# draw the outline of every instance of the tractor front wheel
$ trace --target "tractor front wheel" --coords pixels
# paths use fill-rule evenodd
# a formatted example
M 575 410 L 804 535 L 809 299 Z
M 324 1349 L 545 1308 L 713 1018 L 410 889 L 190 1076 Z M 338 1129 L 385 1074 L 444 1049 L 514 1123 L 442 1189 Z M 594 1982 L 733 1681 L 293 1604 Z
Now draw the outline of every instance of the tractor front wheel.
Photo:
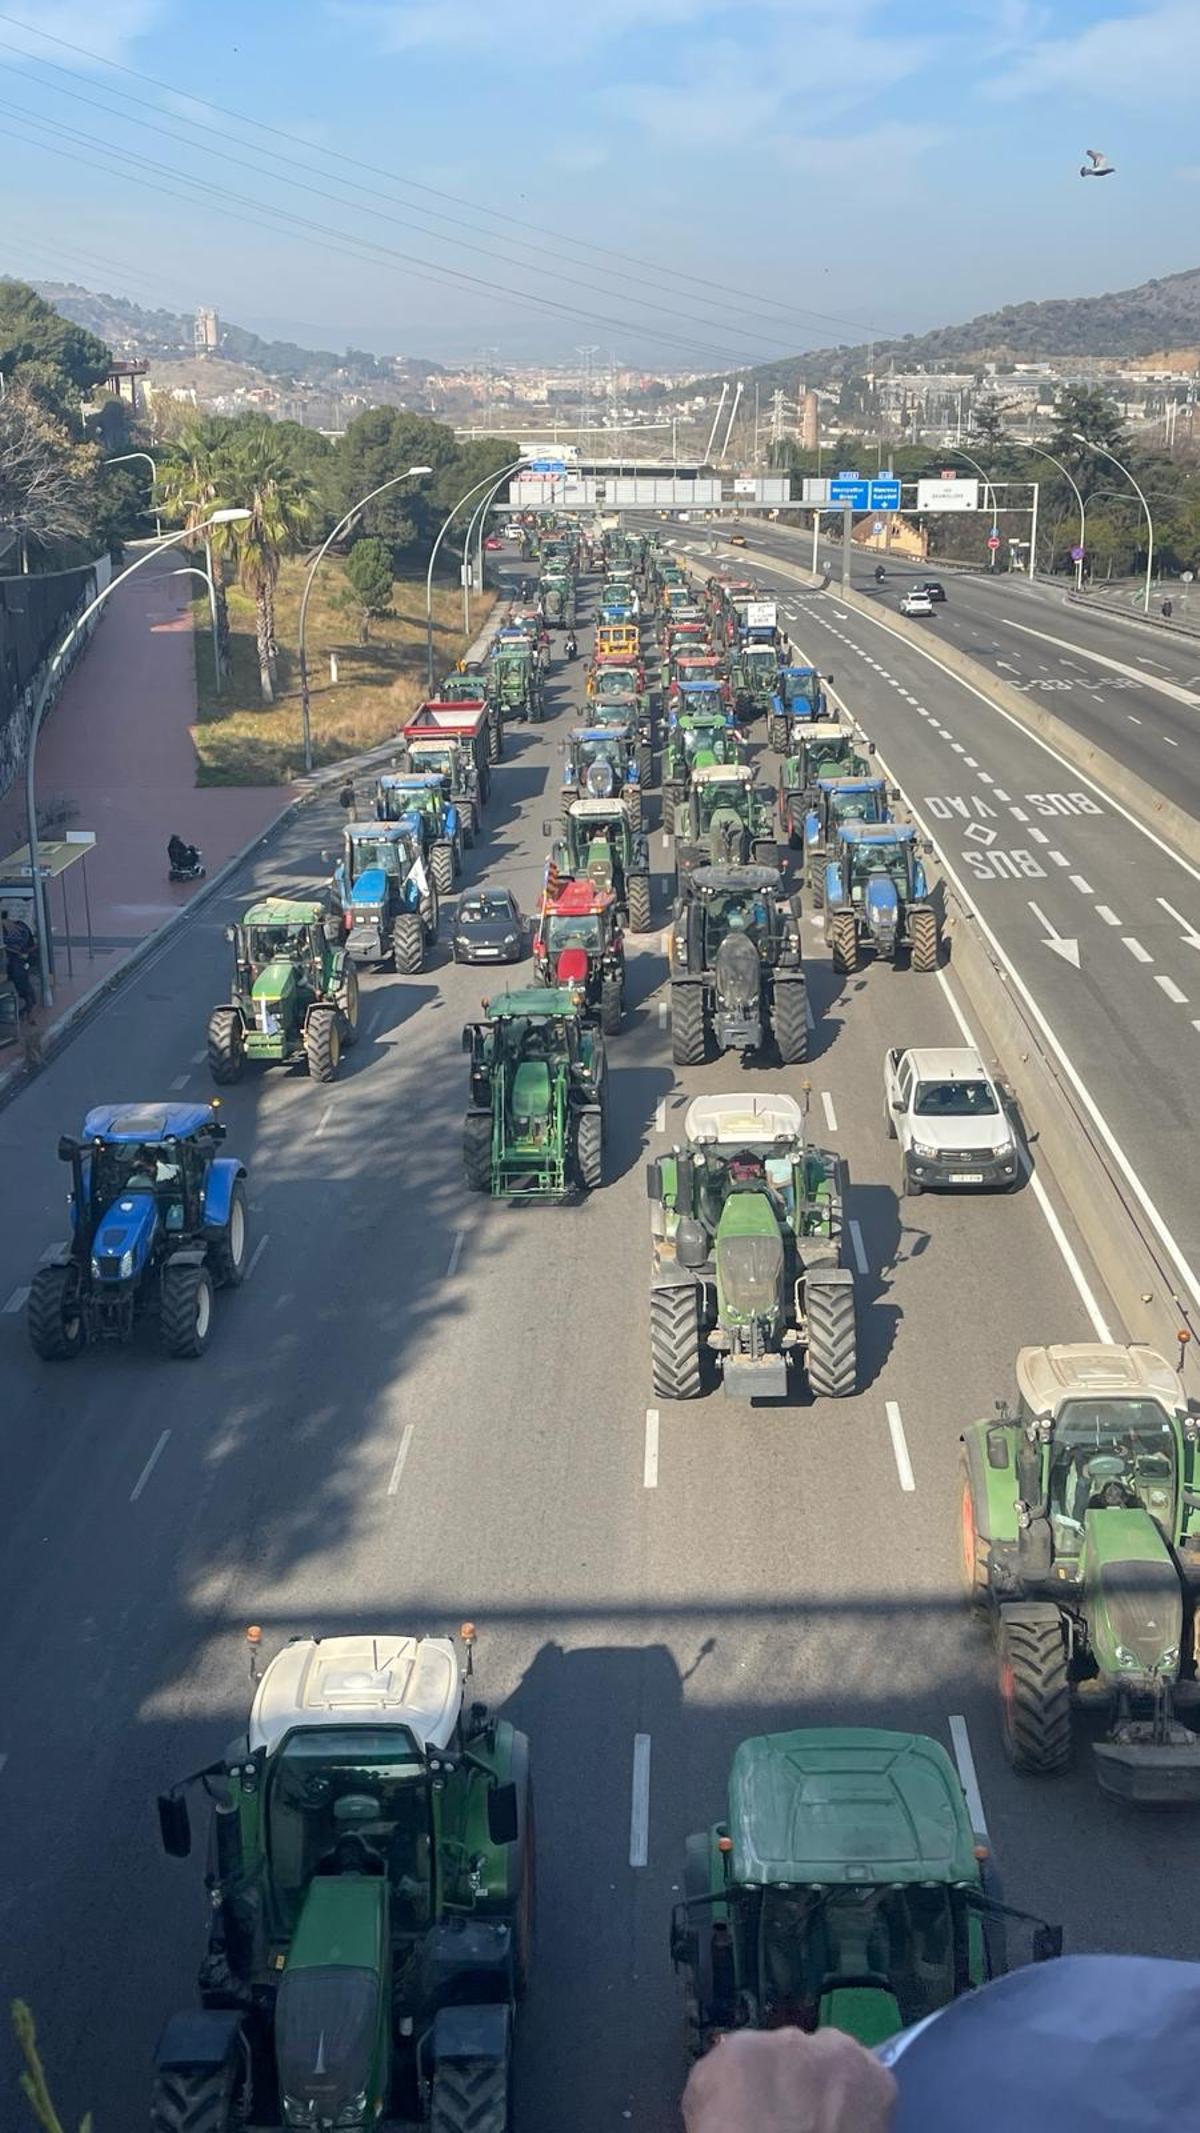
M 1056 1773 L 1068 1767 L 1071 1751 L 1071 1696 L 1066 1654 L 1058 1609 L 1048 1602 L 1007 1605 L 1000 1609 L 997 1651 L 1004 1747 L 1014 1768 L 1039 1775 Z
M 360 995 L 358 973 L 348 963 L 336 995 L 338 1010 L 341 1020 L 341 1039 L 344 1049 L 353 1045 L 357 1037 L 360 1008 Z
M 808 1327 L 807 1372 L 811 1391 L 818 1397 L 848 1397 L 856 1391 L 857 1380 L 855 1295 L 852 1276 L 846 1270 L 835 1270 L 824 1279 L 811 1272 L 806 1282 L 805 1305 Z
M 235 2111 L 235 2069 L 227 2065 L 219 2068 L 181 2068 L 161 2069 L 155 2076 L 150 2108 L 150 2133 L 231 2133 L 241 2122 L 240 2112 Z
M 858 938 L 857 921 L 853 911 L 839 911 L 833 914 L 831 924 L 831 951 L 834 970 L 840 974 L 854 974 L 858 965 Z
M 776 984 L 774 995 L 774 1029 L 781 1062 L 784 1066 L 802 1064 L 807 1060 L 808 1040 L 806 986 L 802 980 Z
M 492 1119 L 490 1112 L 469 1112 L 464 1120 L 463 1139 L 463 1158 L 465 1178 L 468 1189 L 477 1192 L 488 1192 L 491 1184 Z
M 508 2133 L 511 2125 L 509 2063 L 505 2060 L 445 2060 L 435 2069 L 430 2100 L 429 2133 Z
M 603 1185 L 604 1116 L 600 1104 L 581 1109 L 578 1114 L 576 1132 L 576 1157 L 578 1181 L 582 1189 L 589 1192 Z
M 207 1062 L 212 1080 L 219 1085 L 233 1084 L 241 1079 L 245 1064 L 244 1038 L 241 1016 L 234 1007 L 216 1008 L 210 1016 L 207 1035 Z
M 72 1260 L 62 1265 L 52 1264 L 39 1267 L 32 1282 L 27 1303 L 27 1327 L 32 1346 L 40 1357 L 47 1360 L 66 1360 L 76 1357 L 86 1344 L 86 1330 L 82 1306 L 80 1269 Z
M 653 1289 L 650 1300 L 650 1333 L 653 1389 L 659 1397 L 675 1400 L 697 1398 L 701 1392 L 701 1335 L 699 1291 L 693 1283 Z
M 431 870 L 433 885 L 440 894 L 452 894 L 456 870 L 455 859 L 455 847 L 452 841 L 447 840 L 436 843 L 433 847 L 431 857 Z
M 498 717 L 489 717 L 487 747 L 488 761 L 493 764 L 502 760 L 503 750 L 503 733 L 501 721 Z
M 393 924 L 393 958 L 397 972 L 406 975 L 420 974 L 424 963 L 424 923 L 420 914 L 406 912 L 397 916 Z
M 234 1183 L 228 1220 L 218 1230 L 209 1233 L 209 1261 L 218 1287 L 231 1287 L 240 1284 L 245 1275 L 248 1225 L 246 1188 L 240 1179 Z
M 631 931 L 637 934 L 647 933 L 651 926 L 651 887 L 649 875 L 630 875 L 627 881 L 628 920 Z
M 206 1264 L 168 1264 L 163 1273 L 160 1328 L 163 1344 L 170 1356 L 177 1359 L 194 1359 L 202 1355 L 207 1347 L 211 1331 L 214 1297 L 213 1278 Z
M 672 1056 L 676 1065 L 698 1065 L 704 1063 L 706 1048 L 706 1025 L 703 988 L 695 984 L 671 984 Z
M 624 1008 L 624 989 L 622 980 L 618 975 L 602 979 L 600 994 L 600 1022 L 602 1031 L 606 1034 L 614 1034 L 620 1030 Z
M 327 1084 L 335 1079 L 340 1066 L 343 1039 L 337 1009 L 316 1006 L 310 1012 L 304 1028 L 304 1046 L 310 1079 Z
M 920 973 L 936 972 L 940 957 L 940 942 L 938 922 L 934 911 L 924 906 L 912 908 L 908 915 L 908 930 L 911 968 Z
M 640 743 L 635 750 L 639 781 L 643 789 L 649 786 L 653 779 L 653 763 L 652 748 L 649 743 Z
M 641 829 L 643 822 L 643 799 L 641 787 L 637 784 L 630 784 L 622 787 L 622 796 L 628 808 L 631 826 L 636 830 Z

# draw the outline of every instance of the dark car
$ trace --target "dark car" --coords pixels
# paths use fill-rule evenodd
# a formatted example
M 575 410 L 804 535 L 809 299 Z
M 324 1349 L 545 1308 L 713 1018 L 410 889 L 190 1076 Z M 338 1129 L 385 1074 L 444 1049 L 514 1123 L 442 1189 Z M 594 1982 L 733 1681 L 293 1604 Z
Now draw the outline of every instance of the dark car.
M 480 890 L 464 896 L 458 908 L 453 927 L 453 954 L 456 962 L 518 962 L 525 953 L 525 930 L 522 915 L 514 897 L 506 888 Z
M 925 592 L 931 601 L 938 602 L 945 602 L 947 597 L 944 587 L 940 581 L 932 580 L 921 581 L 919 589 Z

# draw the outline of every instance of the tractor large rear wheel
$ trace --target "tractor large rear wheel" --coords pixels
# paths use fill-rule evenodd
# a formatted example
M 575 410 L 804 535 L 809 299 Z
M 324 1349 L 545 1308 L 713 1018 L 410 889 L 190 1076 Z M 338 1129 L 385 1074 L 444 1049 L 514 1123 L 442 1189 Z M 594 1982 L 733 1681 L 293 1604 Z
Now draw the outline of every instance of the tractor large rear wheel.
M 805 980 L 801 979 L 776 984 L 774 994 L 774 1029 L 781 1062 L 784 1066 L 804 1063 L 807 1059 L 808 1041 Z
M 629 811 L 629 819 L 635 830 L 640 830 L 642 823 L 642 789 L 640 785 L 622 785 L 620 795 Z
M 455 861 L 455 847 L 451 840 L 437 842 L 432 848 L 431 861 L 432 882 L 440 895 L 452 893 L 456 870 Z
M 218 1287 L 231 1287 L 242 1283 L 246 1268 L 248 1223 L 246 1190 L 242 1180 L 234 1182 L 227 1222 L 214 1232 L 209 1231 L 209 1262 Z
M 806 1280 L 805 1303 L 808 1328 L 807 1372 L 811 1391 L 818 1397 L 846 1398 L 856 1391 L 857 1375 L 855 1297 L 852 1274 L 839 1268 L 822 1277 L 811 1272 Z
M 164 1348 L 175 1359 L 196 1359 L 204 1353 L 210 1338 L 214 1299 L 213 1278 L 207 1265 L 186 1262 L 178 1265 L 168 1264 L 163 1273 L 160 1330 Z
M 397 972 L 408 975 L 419 974 L 423 968 L 425 947 L 423 919 L 419 913 L 406 912 L 394 918 L 393 927 L 393 956 Z
M 940 957 L 940 941 L 937 917 L 932 909 L 922 906 L 911 909 L 908 915 L 908 930 L 911 966 L 914 971 L 922 973 L 936 972 Z
M 86 1344 L 86 1330 L 82 1306 L 80 1269 L 72 1260 L 63 1265 L 51 1264 L 39 1267 L 34 1276 L 26 1306 L 27 1326 L 32 1347 L 45 1360 L 66 1360 L 76 1357 Z
M 700 1297 L 696 1284 L 688 1283 L 652 1289 L 650 1300 L 650 1331 L 653 1388 L 659 1397 L 675 1400 L 697 1398 L 702 1391 Z
M 1048 1602 L 1007 1605 L 1000 1609 L 997 1648 L 1003 1739 L 1006 1752 L 1014 1768 L 1042 1776 L 1066 1769 L 1071 1757 L 1071 1696 L 1066 1653 L 1058 1609 Z
M 327 1084 L 335 1079 L 340 1066 L 343 1040 L 339 1016 L 336 1009 L 322 1006 L 311 1009 L 304 1028 L 304 1046 L 310 1079 Z
M 230 2133 L 243 2122 L 234 2105 L 235 2068 L 228 2066 L 221 2068 L 163 2069 L 157 2072 L 151 2097 L 150 2120 L 151 2133 Z
M 697 1065 L 704 1063 L 706 1048 L 706 1024 L 703 987 L 696 984 L 671 984 L 672 1051 L 674 1064 Z
M 578 1111 L 576 1131 L 576 1160 L 579 1185 L 586 1191 L 598 1189 L 603 1183 L 604 1118 L 602 1108 L 598 1104 Z
M 600 992 L 600 1021 L 602 1031 L 606 1034 L 614 1034 L 620 1030 L 624 1009 L 624 988 L 620 976 L 613 976 L 602 980 Z
M 212 1080 L 220 1086 L 239 1082 L 244 1070 L 245 1060 L 242 1018 L 234 1007 L 219 1007 L 210 1014 L 207 1036 L 207 1062 Z
M 440 917 L 440 906 L 437 888 L 430 878 L 427 882 L 426 894 L 421 898 L 420 912 L 425 943 L 431 947 L 435 945 L 438 937 Z
M 352 966 L 348 965 L 336 995 L 339 1014 L 341 1018 L 341 1039 L 344 1049 L 353 1045 L 357 1037 L 360 1007 L 360 995 L 358 973 Z
M 464 1121 L 463 1138 L 463 1159 L 466 1184 L 470 1191 L 485 1192 L 490 1191 L 491 1173 L 492 1120 L 490 1112 L 468 1112 Z
M 627 883 L 628 920 L 631 931 L 637 934 L 647 933 L 651 926 L 651 883 L 648 875 L 637 874 L 629 877 Z
M 508 2133 L 511 2125 L 509 2065 L 506 2061 L 445 2061 L 438 2065 L 434 2075 L 430 2104 L 429 2133 Z
M 858 940 L 857 921 L 854 912 L 839 911 L 833 914 L 831 925 L 831 944 L 833 967 L 839 974 L 853 974 L 858 965 Z
M 768 744 L 771 749 L 781 755 L 786 755 L 788 732 L 787 718 L 773 713 L 770 718 L 768 732 Z
M 503 755 L 503 731 L 500 717 L 489 717 L 487 732 L 488 733 L 487 748 L 489 763 L 499 762 Z

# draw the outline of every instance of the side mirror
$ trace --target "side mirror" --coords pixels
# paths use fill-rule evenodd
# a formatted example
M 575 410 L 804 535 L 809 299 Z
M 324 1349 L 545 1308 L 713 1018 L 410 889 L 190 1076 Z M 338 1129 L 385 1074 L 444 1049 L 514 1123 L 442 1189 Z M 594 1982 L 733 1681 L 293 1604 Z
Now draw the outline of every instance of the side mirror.
M 1036 1963 L 1056 1959 L 1062 1956 L 1064 1939 L 1062 1926 L 1041 1925 L 1035 1929 L 1032 1938 L 1032 1960 Z
M 903 1113 L 904 1107 L 903 1100 L 898 1096 L 893 1096 L 890 1101 L 890 1107 L 892 1111 L 899 1114 Z
M 334 859 L 334 852 L 322 847 L 320 855 L 323 861 L 327 863 L 332 863 Z
M 652 1203 L 659 1204 L 663 1199 L 663 1180 L 661 1163 L 657 1160 L 649 1160 L 646 1165 L 646 1182 L 648 1197 Z
M 63 1135 L 59 1138 L 57 1150 L 59 1160 L 69 1163 L 73 1161 L 77 1144 L 70 1136 Z
M 709 1257 L 709 1238 L 701 1222 L 690 1216 L 681 1214 L 676 1229 L 676 1253 L 679 1264 L 689 1269 L 694 1269 L 704 1264 Z
M 225 937 L 231 948 L 237 937 L 237 926 L 226 926 L 225 931 Z
M 471 1053 L 473 1049 L 473 1029 L 469 1026 L 464 1026 L 461 1035 L 461 1050 L 465 1053 Z
M 158 1796 L 157 1805 L 162 1848 L 169 1857 L 183 1858 L 189 1856 L 191 1848 L 190 1817 L 186 1798 L 181 1792 Z
M 516 1843 L 519 1831 L 517 1789 L 514 1783 L 510 1782 L 492 1787 L 488 1792 L 487 1807 L 489 1840 L 493 1846 L 505 1846 Z
M 825 681 L 831 685 L 835 682 L 835 675 L 831 672 L 824 676 Z

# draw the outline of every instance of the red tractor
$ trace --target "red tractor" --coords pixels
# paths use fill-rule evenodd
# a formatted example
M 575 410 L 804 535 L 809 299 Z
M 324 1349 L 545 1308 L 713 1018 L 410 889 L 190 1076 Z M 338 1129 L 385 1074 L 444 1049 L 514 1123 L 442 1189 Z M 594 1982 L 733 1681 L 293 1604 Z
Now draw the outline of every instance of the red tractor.
M 625 981 L 625 942 L 617 917 L 617 899 L 611 887 L 580 876 L 549 880 L 533 944 L 535 975 L 540 985 L 577 987 L 590 1011 L 597 1015 L 604 1034 L 614 1034 L 620 1027 L 624 1013 Z

